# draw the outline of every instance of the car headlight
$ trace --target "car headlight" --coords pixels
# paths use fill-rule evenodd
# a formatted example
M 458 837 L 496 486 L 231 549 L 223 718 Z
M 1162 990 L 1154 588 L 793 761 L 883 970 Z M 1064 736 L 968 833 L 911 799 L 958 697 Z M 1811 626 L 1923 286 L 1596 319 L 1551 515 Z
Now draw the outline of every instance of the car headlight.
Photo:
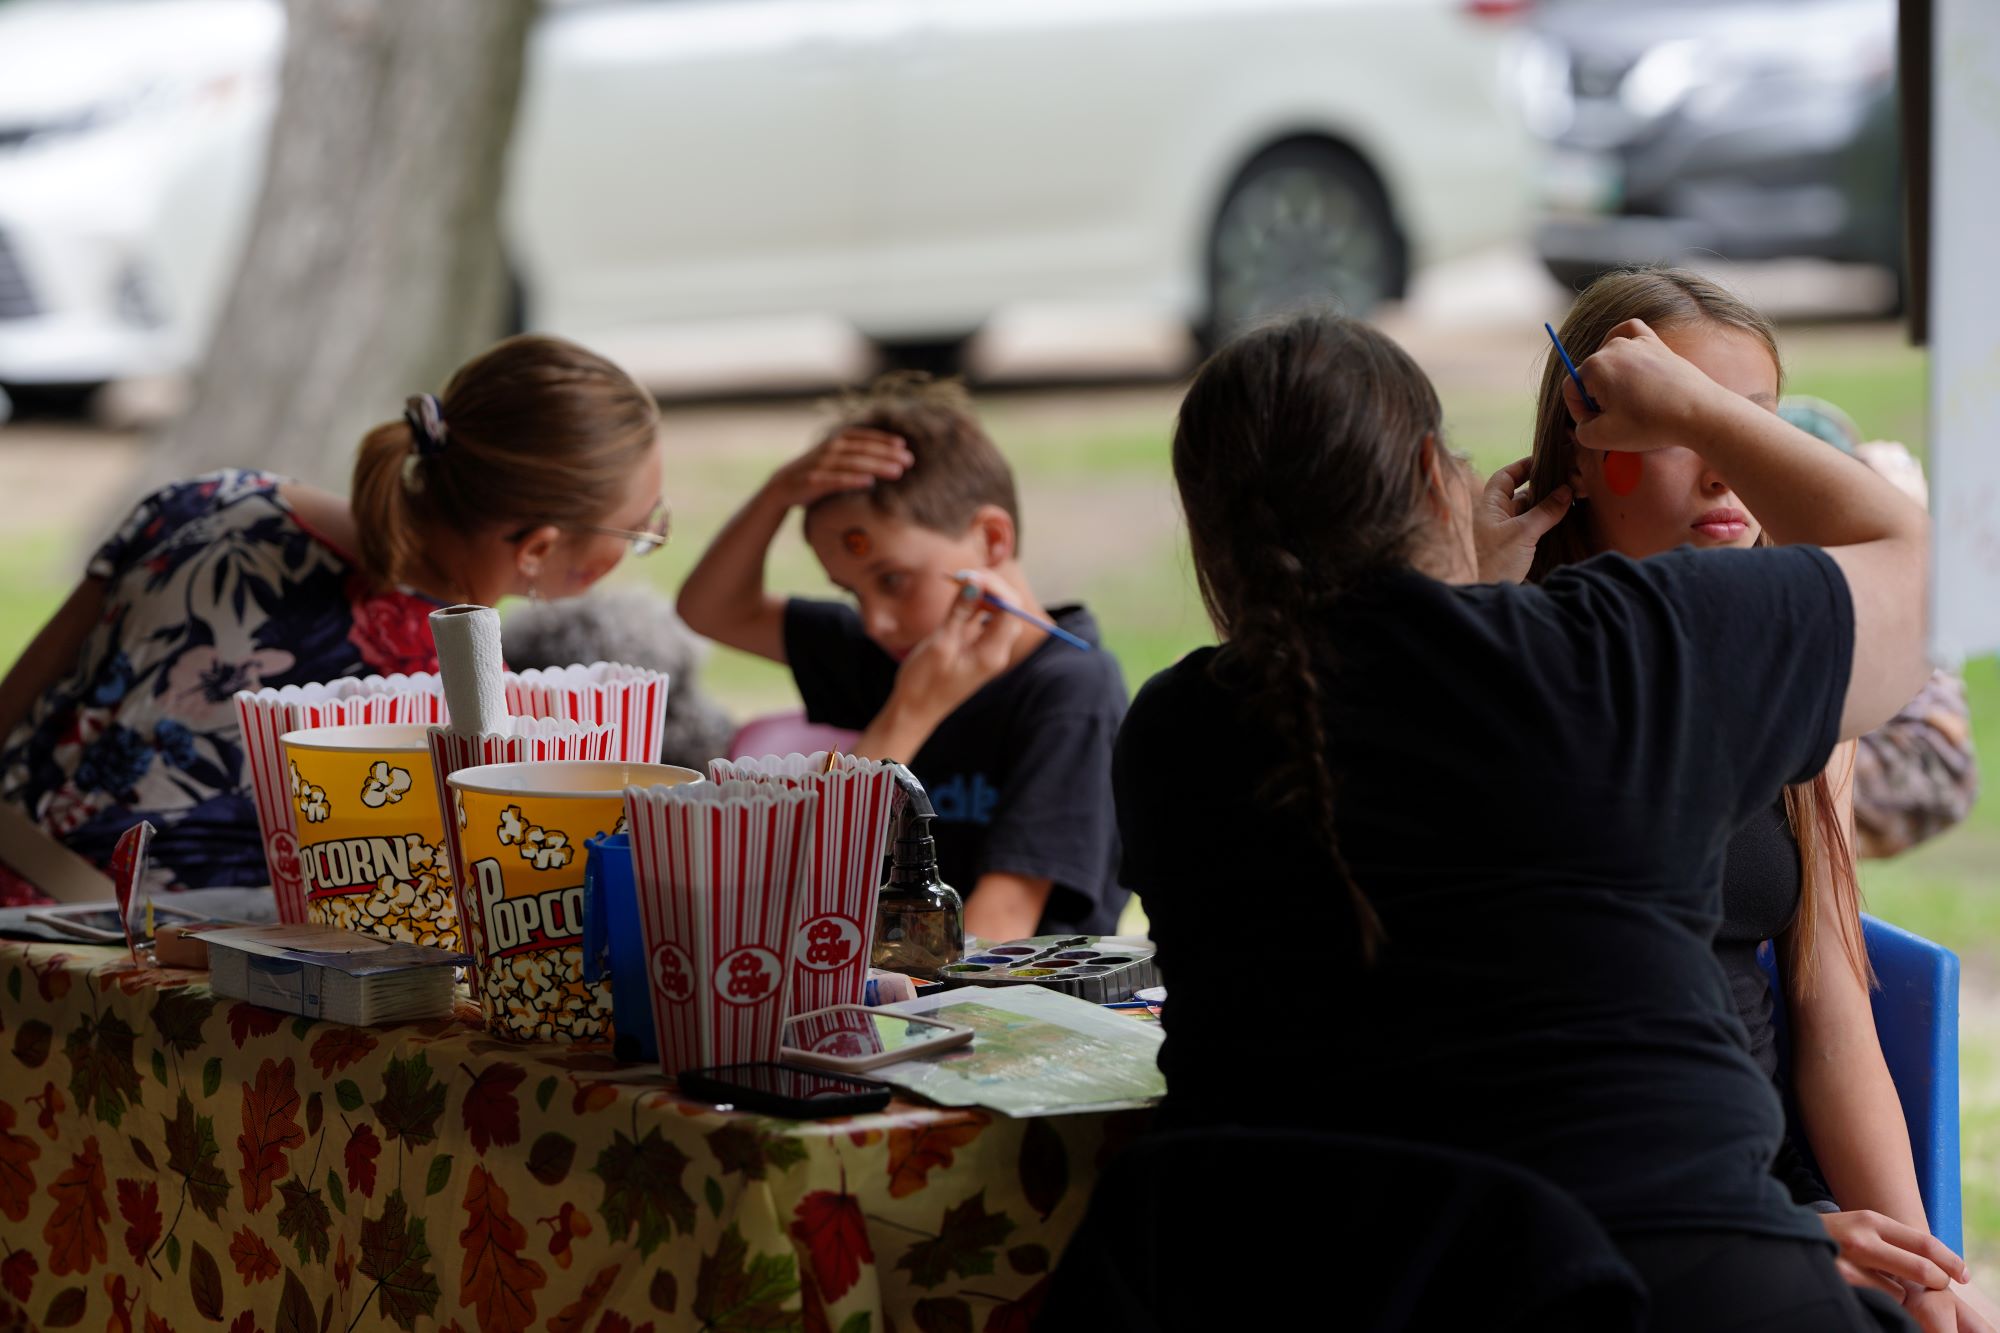
M 38 146 L 49 142 L 89 131 L 98 124 L 99 108 L 94 106 L 71 114 L 37 121 L 19 122 L 0 127 L 0 147 Z

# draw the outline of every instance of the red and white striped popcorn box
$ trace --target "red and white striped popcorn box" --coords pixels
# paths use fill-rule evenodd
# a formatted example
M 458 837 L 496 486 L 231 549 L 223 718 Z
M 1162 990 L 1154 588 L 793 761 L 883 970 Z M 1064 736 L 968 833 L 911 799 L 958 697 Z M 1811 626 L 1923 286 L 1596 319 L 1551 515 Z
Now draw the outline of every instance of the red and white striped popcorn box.
M 505 681 L 507 711 L 514 716 L 564 719 L 617 728 L 618 750 L 610 757 L 621 762 L 658 762 L 664 741 L 669 679 L 665 674 L 618 663 L 597 663 L 509 673 Z
M 626 810 L 632 838 L 636 889 L 646 946 L 661 1066 L 669 1075 L 704 1066 L 775 1060 L 779 1055 L 800 901 L 812 848 L 817 791 L 773 783 L 730 782 L 626 789 Z
M 789 1015 L 797 1015 L 831 1005 L 863 1003 L 876 911 L 897 790 L 890 763 L 848 755 L 822 753 L 710 761 L 709 778 L 714 784 L 734 780 L 782 784 L 819 792 L 812 856 L 805 879 L 793 960 Z
M 447 778 L 462 769 L 490 764 L 571 760 L 602 761 L 612 759 L 620 741 L 616 728 L 552 718 L 520 718 L 514 719 L 512 734 L 483 733 L 474 735 L 456 733 L 444 726 L 431 726 L 428 739 L 460 921 L 468 932 L 464 947 L 479 958 L 483 933 L 475 897 L 464 892 L 468 881 L 459 834 L 462 813 Z
M 345 678 L 331 682 L 239 692 L 233 696 L 244 741 L 245 766 L 257 811 L 267 865 L 281 922 L 303 923 L 307 918 L 287 760 L 280 738 L 290 731 L 353 724 L 435 724 L 445 718 L 441 685 L 433 674 L 420 674 Z

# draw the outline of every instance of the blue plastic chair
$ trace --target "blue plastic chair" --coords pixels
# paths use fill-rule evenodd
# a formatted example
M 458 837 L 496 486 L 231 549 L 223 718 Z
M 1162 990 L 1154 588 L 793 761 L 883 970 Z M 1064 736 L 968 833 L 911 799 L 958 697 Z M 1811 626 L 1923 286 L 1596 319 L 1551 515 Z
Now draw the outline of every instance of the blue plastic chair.
M 1918 1183 L 1932 1234 L 1952 1249 L 1962 1253 L 1958 1038 L 1959 958 L 1947 948 L 1867 914 L 1862 917 L 1867 954 L 1881 986 L 1871 997 L 1879 1041 L 1906 1118 Z M 1774 950 L 1765 950 L 1762 960 L 1772 982 L 1781 1040 L 1789 1042 L 1784 1022 L 1784 991 L 1778 980 Z

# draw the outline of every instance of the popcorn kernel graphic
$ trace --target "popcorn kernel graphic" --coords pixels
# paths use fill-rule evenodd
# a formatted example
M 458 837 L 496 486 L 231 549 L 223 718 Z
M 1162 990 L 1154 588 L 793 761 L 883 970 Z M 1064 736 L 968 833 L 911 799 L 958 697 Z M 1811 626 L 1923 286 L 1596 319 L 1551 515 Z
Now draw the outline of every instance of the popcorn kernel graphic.
M 409 770 L 393 767 L 386 761 L 377 760 L 369 769 L 361 790 L 361 800 L 369 809 L 377 809 L 400 801 L 413 785 Z
M 529 859 L 537 870 L 559 869 L 570 863 L 574 854 L 567 835 L 560 831 L 549 831 L 536 826 L 527 830 L 522 842 L 520 853 L 524 859 Z
M 297 802 L 297 807 L 300 814 L 309 824 L 323 822 L 329 818 L 331 813 L 330 804 L 323 788 L 302 784 L 302 793 Z
M 510 805 L 502 809 L 496 835 L 501 845 L 514 845 L 523 839 L 528 829 L 520 808 L 516 805 Z

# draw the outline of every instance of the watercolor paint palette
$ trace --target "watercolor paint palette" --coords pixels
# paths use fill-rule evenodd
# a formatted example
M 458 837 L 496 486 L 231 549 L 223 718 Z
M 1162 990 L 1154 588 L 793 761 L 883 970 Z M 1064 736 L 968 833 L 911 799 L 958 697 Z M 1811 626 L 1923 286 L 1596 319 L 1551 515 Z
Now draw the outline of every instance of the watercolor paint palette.
M 939 970 L 939 980 L 952 985 L 1000 985 L 1037 984 L 1096 1003 L 1112 1003 L 1130 998 L 1136 990 L 1161 984 L 1153 943 L 1141 937 L 1039 936 L 987 947 Z

